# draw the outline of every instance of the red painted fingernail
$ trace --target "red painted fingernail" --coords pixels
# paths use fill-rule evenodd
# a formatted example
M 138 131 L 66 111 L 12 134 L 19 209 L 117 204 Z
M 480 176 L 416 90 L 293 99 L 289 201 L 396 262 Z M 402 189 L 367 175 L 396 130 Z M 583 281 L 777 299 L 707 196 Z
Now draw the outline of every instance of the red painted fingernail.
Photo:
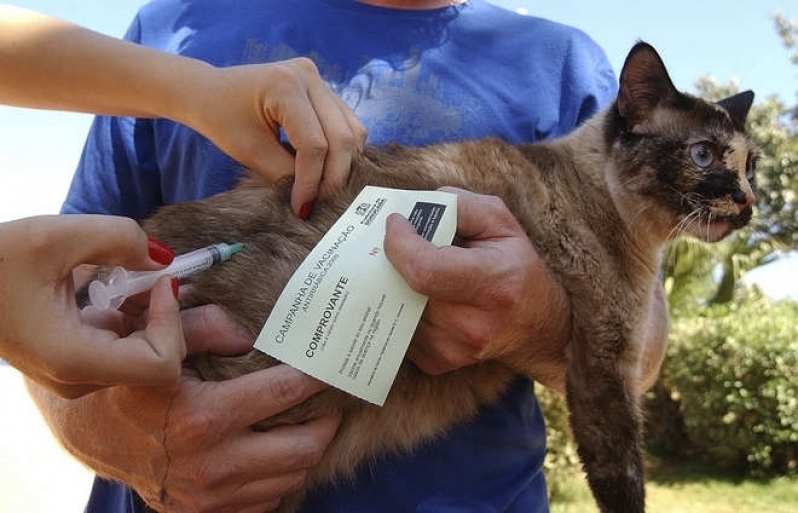
M 304 204 L 300 209 L 299 213 L 299 217 L 303 220 L 307 220 L 311 213 L 313 207 L 313 203 L 312 201 Z
M 162 243 L 152 238 L 148 238 L 148 251 L 150 258 L 159 263 L 166 265 L 170 264 L 174 259 L 175 256 L 174 251 Z
M 176 300 L 179 299 L 179 282 L 178 278 L 174 277 L 172 277 L 170 281 L 173 294 Z

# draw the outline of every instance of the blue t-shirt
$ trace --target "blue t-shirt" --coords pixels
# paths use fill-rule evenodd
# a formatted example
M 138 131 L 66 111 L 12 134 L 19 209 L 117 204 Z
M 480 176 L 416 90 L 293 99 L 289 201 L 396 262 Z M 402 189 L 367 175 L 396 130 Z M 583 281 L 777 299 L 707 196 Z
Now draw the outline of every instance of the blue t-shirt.
M 452 7 L 421 11 L 387 9 L 345 0 L 242 0 L 220 3 L 213 0 L 155 0 L 141 9 L 125 37 L 148 46 L 201 59 L 218 66 L 277 61 L 300 56 L 312 58 L 328 85 L 350 105 L 368 129 L 370 144 L 395 142 L 417 145 L 494 136 L 512 142 L 533 142 L 567 133 L 613 99 L 618 84 L 603 51 L 583 32 L 539 18 L 522 16 L 478 0 Z M 469 511 L 540 512 L 548 510 L 542 466 L 545 450 L 544 422 L 530 383 L 519 380 L 496 405 L 483 408 L 478 418 L 408 455 L 387 457 L 361 470 L 356 485 L 339 484 L 311 494 L 305 510 L 311 512 Z M 159 206 L 203 198 L 234 186 L 242 167 L 193 130 L 168 120 L 96 117 L 64 207 L 64 213 L 107 213 L 142 219 Z M 97 479 L 86 511 L 116 513 L 140 511 L 140 500 L 126 486 Z

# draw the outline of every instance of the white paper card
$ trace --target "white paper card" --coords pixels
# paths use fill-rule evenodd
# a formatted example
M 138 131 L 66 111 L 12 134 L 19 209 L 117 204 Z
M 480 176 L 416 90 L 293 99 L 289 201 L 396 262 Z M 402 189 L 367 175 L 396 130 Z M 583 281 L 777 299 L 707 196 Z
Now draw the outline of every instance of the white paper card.
M 412 222 L 419 234 L 438 246 L 451 244 L 456 230 L 456 195 L 437 191 L 411 191 L 367 186 L 305 259 L 282 292 L 255 343 L 256 348 L 316 378 L 374 404 L 383 405 L 426 304 L 426 297 L 413 291 L 385 257 L 383 249 L 386 217 L 391 213 L 400 213 Z

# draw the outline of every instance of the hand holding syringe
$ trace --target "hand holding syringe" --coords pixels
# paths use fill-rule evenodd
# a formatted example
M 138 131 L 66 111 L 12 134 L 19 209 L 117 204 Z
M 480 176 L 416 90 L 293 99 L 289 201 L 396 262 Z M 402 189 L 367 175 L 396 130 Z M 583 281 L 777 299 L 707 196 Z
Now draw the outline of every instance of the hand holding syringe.
M 88 284 L 88 301 L 87 305 L 102 310 L 118 308 L 128 297 L 150 290 L 161 276 L 168 275 L 179 279 L 191 276 L 209 268 L 216 263 L 225 261 L 242 249 L 243 244 L 239 243 L 230 244 L 220 243 L 203 248 L 175 257 L 172 263 L 165 268 L 157 271 L 128 271 L 121 267 L 116 267 L 99 272 L 99 277 Z

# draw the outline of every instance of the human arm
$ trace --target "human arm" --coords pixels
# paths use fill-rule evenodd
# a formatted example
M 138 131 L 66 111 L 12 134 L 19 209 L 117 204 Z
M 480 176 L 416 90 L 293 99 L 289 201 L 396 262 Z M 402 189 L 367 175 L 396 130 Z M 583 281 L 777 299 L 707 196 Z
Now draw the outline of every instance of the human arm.
M 570 332 L 570 306 L 565 292 L 549 273 L 526 234 L 500 199 L 451 188 L 444 189 L 458 194 L 458 235 L 463 240 L 462 247 L 453 246 L 437 248 L 417 235 L 414 228 L 400 216 L 391 216 L 388 221 L 385 243 L 386 255 L 414 290 L 429 296 L 428 303 L 407 356 L 427 373 L 440 374 L 487 359 L 503 361 L 517 370 L 523 361 L 523 373 L 560 393 L 564 393 L 566 363 L 565 348 Z M 656 378 L 664 349 L 665 324 L 663 302 L 655 301 L 652 305 L 652 318 L 643 352 L 642 386 L 650 386 Z
M 252 432 L 250 425 L 301 402 L 323 388 L 321 383 L 283 365 L 260 371 L 225 382 L 203 382 L 188 371 L 174 385 L 147 387 L 114 387 L 71 401 L 60 400 L 29 381 L 29 389 L 54 434 L 67 450 L 101 476 L 128 484 L 158 511 L 212 511 L 261 512 L 275 508 L 281 497 L 302 487 L 307 468 L 318 462 L 336 430 L 340 418 L 334 416 L 320 418 L 302 425 L 282 427 L 265 432 Z M 254 336 L 238 326 L 217 306 L 204 306 L 183 311 L 184 333 L 190 353 L 238 354 L 251 348 Z
M 217 68 L 198 60 L 158 51 L 103 35 L 46 15 L 7 5 L 0 5 L 0 103 L 33 108 L 68 110 L 118 116 L 169 118 L 197 130 L 240 163 L 273 180 L 296 175 L 291 200 L 292 208 L 297 214 L 318 195 L 343 183 L 348 175 L 352 155 L 365 141 L 365 129 L 349 107 L 322 81 L 314 64 L 308 59 L 300 58 L 269 64 Z M 293 157 L 278 141 L 281 126 L 297 153 Z
M 0 223 L 0 356 L 38 383 L 62 397 L 77 397 L 102 387 L 125 383 L 144 385 L 175 381 L 179 375 L 185 351 L 179 316 L 179 307 L 168 279 L 159 280 L 151 292 L 150 307 L 146 315 L 146 323 L 131 324 L 130 319 L 115 311 L 105 320 L 117 325 L 118 329 L 100 329 L 88 321 L 76 305 L 73 269 L 83 263 L 115 264 L 138 270 L 161 269 L 173 256 L 170 250 L 149 239 L 135 222 L 124 217 L 87 216 L 45 216 Z

